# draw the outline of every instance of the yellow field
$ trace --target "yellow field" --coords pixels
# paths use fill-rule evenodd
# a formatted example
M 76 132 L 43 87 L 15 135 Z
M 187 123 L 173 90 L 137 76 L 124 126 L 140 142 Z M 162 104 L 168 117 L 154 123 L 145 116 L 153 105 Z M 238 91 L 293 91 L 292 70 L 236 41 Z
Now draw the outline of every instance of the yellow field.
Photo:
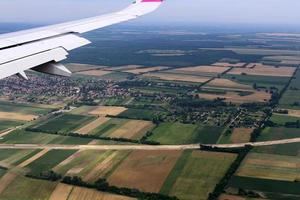
M 180 151 L 133 151 L 126 160 L 119 165 L 119 166 L 109 178 L 108 180 L 111 185 L 115 185 L 121 187 L 136 188 L 143 191 L 150 192 L 159 192 L 167 177 L 173 168 L 176 163 L 182 152 Z
M 69 195 L 73 188 L 73 186 L 61 183 L 59 183 L 56 187 L 54 191 L 52 193 L 49 200 L 67 200 Z
M 230 88 L 235 88 L 239 89 L 252 90 L 252 87 L 248 85 L 241 84 L 228 79 L 218 78 L 217 78 L 213 80 L 206 85 L 209 86 L 213 87 Z
M 158 78 L 163 80 L 174 81 L 192 82 L 198 83 L 202 83 L 207 81 L 211 78 L 199 76 L 187 75 L 178 74 L 166 73 L 149 73 L 147 74 L 142 75 L 149 78 Z
M 10 112 L 0 112 L 0 119 L 14 120 L 21 121 L 31 121 L 37 118 L 38 116 L 35 115 L 25 114 Z
M 94 107 L 96 108 L 92 110 L 87 114 L 102 116 L 108 116 L 106 115 L 116 116 L 123 112 L 127 110 L 128 109 L 124 107 L 110 106 L 97 106 L 99 107 Z
M 154 126 L 154 124 L 153 123 L 149 121 L 137 120 L 130 120 L 122 126 L 110 134 L 109 133 L 109 137 L 116 138 L 123 138 L 138 139 L 142 137 L 147 131 L 152 129 Z
M 169 67 L 159 66 L 155 67 L 141 68 L 132 69 L 124 71 L 125 72 L 136 74 L 146 73 L 149 72 L 158 71 L 166 69 L 169 69 Z
M 239 75 L 243 74 L 252 75 L 271 76 L 290 77 L 292 76 L 296 69 L 295 67 L 284 67 L 286 66 L 279 67 L 264 65 L 260 63 L 256 63 L 254 68 L 235 68 L 232 70 L 228 72 L 228 74 Z
M 10 183 L 12 183 L 13 179 L 14 181 L 17 176 L 16 174 L 11 172 L 7 172 L 0 180 L 0 194 L 5 190 Z
M 84 75 L 93 76 L 97 76 L 99 77 L 104 75 L 112 73 L 110 72 L 112 71 L 97 70 L 90 70 L 88 71 L 84 71 L 76 73 L 77 74 Z
M 251 134 L 253 130 L 252 128 L 235 128 L 233 131 L 232 135 L 231 136 L 231 142 L 234 143 L 245 143 L 250 141 L 251 135 Z
M 237 176 L 253 177 L 257 178 L 277 180 L 290 181 L 300 180 L 299 168 L 300 164 L 300 157 L 291 156 L 275 155 L 259 153 L 250 153 L 246 158 L 237 172 Z
M 229 67 L 210 66 L 196 66 L 194 67 L 187 67 L 183 68 L 175 69 L 175 71 L 192 72 L 205 73 L 222 73 L 229 69 Z
M 253 94 L 248 95 L 244 96 L 240 96 L 237 92 L 226 92 L 226 94 L 205 94 L 207 93 L 199 94 L 199 96 L 200 98 L 210 100 L 214 100 L 218 98 L 226 99 L 223 101 L 230 103 L 228 102 L 239 104 L 245 103 L 260 102 L 262 103 L 267 102 L 270 100 L 271 96 L 271 94 L 264 91 L 253 91 Z
M 107 193 L 102 192 L 92 189 L 83 188 L 74 186 L 72 191 L 68 198 L 68 200 L 132 200 L 135 198 L 132 198 L 124 196 Z
M 83 127 L 75 131 L 77 133 L 84 135 L 84 134 L 88 134 L 96 128 L 103 124 L 109 120 L 110 120 L 110 118 L 104 117 L 100 117 L 95 120 L 91 122 Z
M 214 66 L 227 67 L 244 67 L 246 63 L 238 63 L 234 64 L 223 62 L 218 62 L 213 64 Z

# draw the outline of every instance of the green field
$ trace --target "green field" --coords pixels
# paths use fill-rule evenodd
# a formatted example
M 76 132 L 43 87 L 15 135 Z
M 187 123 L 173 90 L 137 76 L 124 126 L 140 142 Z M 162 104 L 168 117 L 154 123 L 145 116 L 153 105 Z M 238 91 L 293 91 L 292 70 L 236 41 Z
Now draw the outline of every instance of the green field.
M 260 179 L 256 178 L 244 177 L 235 176 L 233 177 L 232 177 L 229 183 L 229 186 L 235 188 L 241 188 L 247 190 L 251 190 L 269 192 L 281 194 L 289 194 L 300 195 L 300 183 L 298 182 L 281 181 L 277 180 Z M 298 199 L 300 198 L 299 196 Z M 288 199 L 290 198 L 285 198 Z
M 44 134 L 42 133 L 32 132 L 21 130 L 16 130 L 9 134 L 5 136 L 4 136 L 2 140 L 0 140 L 0 143 L 13 144 L 44 144 L 48 143 L 58 137 L 59 137 L 58 135 Z
M 153 130 L 153 135 L 148 138 L 148 140 L 153 141 L 159 142 L 162 144 L 181 144 L 202 143 L 216 143 L 221 134 L 224 128 L 216 127 L 204 126 L 192 124 L 172 123 L 163 123 Z
M 286 122 L 298 122 L 296 121 L 300 120 L 300 118 L 286 115 L 273 114 L 271 118 L 269 119 L 273 122 L 281 126 L 284 126 Z
M 297 70 L 295 77 L 293 79 L 290 84 L 288 89 L 284 94 L 280 100 L 279 104 L 281 108 L 300 109 L 300 70 Z
M 285 139 L 296 138 L 300 137 L 300 129 L 292 128 L 272 128 L 268 127 L 263 130 L 263 131 L 261 135 L 258 139 L 258 141 L 263 141 L 276 140 Z M 254 152 L 264 153 L 275 154 L 292 156 L 296 156 L 299 155 L 300 146 L 299 142 L 294 144 L 289 144 L 277 145 L 261 147 L 256 147 L 254 148 Z
M 227 78 L 236 81 L 243 84 L 251 85 L 251 86 L 255 83 L 256 83 L 258 87 L 264 87 L 268 89 L 271 87 L 275 87 L 279 89 L 280 90 L 287 84 L 290 78 L 286 77 L 275 77 L 275 78 L 271 76 L 264 76 L 246 75 L 231 75 L 227 74 L 222 77 Z
M 55 188 L 57 184 L 57 182 L 53 182 L 34 179 L 27 178 L 25 177 L 19 176 L 11 183 L 9 185 L 0 195 L 0 200 L 44 200 L 49 199 L 50 196 L 52 192 Z
M 105 137 L 109 136 L 110 134 L 111 133 L 122 126 L 123 125 L 129 121 L 128 119 L 114 118 L 111 119 L 100 126 L 93 130 L 90 134 L 93 134 Z
M 156 116 L 158 116 L 164 114 L 162 111 L 153 110 L 145 109 L 139 109 L 129 108 L 129 109 L 125 111 L 118 115 L 120 117 L 128 118 L 132 119 L 136 119 L 151 120 Z
M 188 200 L 203 200 L 208 198 L 209 193 L 213 191 L 216 185 L 224 175 L 236 157 L 236 154 L 216 153 L 210 152 L 192 151 L 186 151 L 178 161 L 167 179 L 164 184 L 161 190 L 162 194 L 167 194 L 178 197 L 179 199 Z
M 42 172 L 51 170 L 54 167 L 67 158 L 76 152 L 76 150 L 52 150 L 48 152 L 40 158 L 34 161 L 27 166 L 25 167 L 30 169 L 30 174 L 38 175 Z
M 43 123 L 40 125 L 34 127 L 44 132 L 57 133 L 68 133 L 73 131 L 81 127 L 95 119 L 95 117 L 91 116 L 77 115 L 66 114 L 59 116 L 49 120 L 44 123 Z
M 0 101 L 0 111 L 5 112 L 16 112 L 24 114 L 46 114 L 52 110 L 54 108 L 51 106 L 44 105 L 28 104 L 14 103 L 2 101 Z
M 4 149 L 0 151 L 0 159 L 1 163 L 8 165 L 17 165 L 21 163 L 32 156 L 38 152 L 39 151 L 31 150 L 16 150 Z
M 15 127 L 22 124 L 22 122 L 15 121 L 5 120 L 0 120 L 0 132 L 9 128 Z

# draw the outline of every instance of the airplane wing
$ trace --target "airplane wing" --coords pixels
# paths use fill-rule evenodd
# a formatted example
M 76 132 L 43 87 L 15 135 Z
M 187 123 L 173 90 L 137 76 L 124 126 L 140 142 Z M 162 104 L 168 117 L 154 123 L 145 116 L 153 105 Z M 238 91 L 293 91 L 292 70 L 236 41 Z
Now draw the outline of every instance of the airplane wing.
M 163 0 L 137 0 L 123 10 L 113 13 L 91 18 L 65 23 L 38 28 L 6 34 L 0 35 L 0 79 L 14 75 L 27 79 L 27 77 L 24 71 L 30 69 L 49 74 L 65 76 L 70 76 L 71 72 L 59 62 L 67 58 L 68 51 L 78 48 L 91 43 L 90 41 L 80 36 L 83 33 L 115 24 L 133 19 L 151 12 L 157 9 L 161 4 Z

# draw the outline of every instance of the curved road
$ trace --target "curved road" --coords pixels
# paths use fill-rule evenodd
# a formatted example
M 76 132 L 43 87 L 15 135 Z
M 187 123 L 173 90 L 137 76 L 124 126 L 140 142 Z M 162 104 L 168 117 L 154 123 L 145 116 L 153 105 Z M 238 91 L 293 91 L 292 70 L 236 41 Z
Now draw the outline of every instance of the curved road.
M 0 144 L 0 149 L 46 149 L 53 150 L 51 149 L 70 150 L 189 150 L 187 149 L 194 150 L 201 149 L 200 144 L 180 145 L 70 145 L 48 144 Z M 229 144 L 208 144 L 202 146 L 217 148 L 243 148 L 247 146 L 251 146 L 255 147 L 260 146 L 266 146 L 283 144 L 300 143 L 300 138 L 295 138 L 291 139 L 277 140 L 272 141 L 258 142 L 251 143 Z

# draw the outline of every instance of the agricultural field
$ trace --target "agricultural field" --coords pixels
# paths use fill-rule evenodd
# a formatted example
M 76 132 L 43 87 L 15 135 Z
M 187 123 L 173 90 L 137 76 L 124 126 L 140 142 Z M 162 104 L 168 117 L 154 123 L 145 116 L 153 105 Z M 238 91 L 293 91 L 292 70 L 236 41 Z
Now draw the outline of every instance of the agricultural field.
M 88 114 L 92 115 L 105 116 L 109 115 L 112 116 L 116 116 L 127 110 L 128 109 L 124 107 L 112 106 L 98 106 L 100 107 L 95 107 L 91 109 L 88 113 Z
M 152 131 L 153 135 L 148 138 L 149 141 L 153 141 L 158 142 L 162 144 L 180 144 L 203 143 L 209 143 L 211 144 L 216 143 L 221 134 L 224 128 L 220 127 L 216 127 L 197 125 L 193 124 L 171 123 L 162 123 L 156 128 Z
M 231 143 L 245 143 L 250 141 L 251 135 L 253 131 L 253 129 L 251 128 L 234 128 L 234 129 L 231 135 L 230 140 Z
M 300 170 L 298 166 L 300 165 L 300 158 L 293 156 L 273 155 L 269 154 L 257 153 L 250 153 L 246 158 L 241 165 L 240 169 L 236 172 L 236 176 L 249 177 L 264 179 L 279 180 L 286 181 L 295 182 L 300 179 Z
M 57 133 L 55 132 L 63 133 L 67 133 L 71 132 L 88 123 L 95 119 L 95 117 L 91 116 L 78 115 L 64 114 L 57 117 L 55 117 L 43 123 L 35 125 L 34 128 L 38 129 L 44 132 Z
M 196 66 L 194 67 L 190 67 L 180 68 L 173 70 L 172 70 L 168 72 L 177 73 L 191 75 L 200 75 L 215 76 L 219 74 L 221 74 L 225 72 L 230 69 L 229 67 L 215 66 Z
M 24 123 L 19 121 L 4 120 L 0 120 L 0 134 L 1 132 L 1 131 L 11 128 L 18 126 Z
M 6 113 L 8 112 L 12 113 L 16 113 L 26 115 L 36 115 L 46 114 L 52 110 L 52 109 L 57 108 L 55 105 L 48 105 L 34 104 L 16 103 L 4 101 L 0 101 L 0 112 Z
M 152 192 L 159 192 L 169 174 L 175 165 L 182 152 L 180 151 L 133 151 L 127 158 L 124 162 L 121 163 L 108 179 L 109 183 L 121 187 L 136 188 L 143 191 Z
M 69 63 L 67 64 L 66 65 L 66 66 L 70 71 L 74 73 L 84 71 L 93 70 L 103 68 L 105 68 L 105 66 L 99 66 L 87 64 L 77 63 Z
M 261 89 L 261 90 L 265 89 L 269 90 L 273 88 L 277 88 L 278 90 L 282 90 L 287 83 L 289 82 L 290 78 L 291 77 L 277 77 L 275 78 L 271 76 L 267 76 L 247 75 L 231 75 L 227 74 L 222 76 L 224 77 L 222 78 L 226 78 L 239 83 L 251 86 L 252 89 L 255 83 L 257 89 Z
M 52 169 L 57 172 L 64 175 L 74 175 L 82 177 L 83 180 L 92 183 L 97 180 L 101 178 L 106 178 L 112 173 L 113 173 L 116 168 L 128 155 L 131 152 L 127 151 L 104 151 L 88 150 L 83 151 L 78 151 L 58 164 Z
M 282 139 L 299 138 L 300 136 L 300 129 L 294 128 L 272 128 L 268 127 L 263 130 L 263 131 L 260 137 L 258 137 L 258 141 L 263 141 L 278 140 Z M 277 145 L 262 147 L 255 147 L 253 152 L 274 154 L 292 156 L 298 156 L 299 154 L 300 148 L 300 144 L 296 143 L 297 144 L 289 144 Z
M 54 191 L 53 191 L 49 200 L 75 200 L 79 200 L 83 199 L 88 200 L 98 199 L 109 200 L 134 200 L 134 198 L 118 195 L 107 193 L 96 191 L 98 190 L 84 188 L 80 187 L 72 186 L 60 183 L 56 186 L 56 187 Z
M 89 133 L 92 134 L 98 135 L 103 137 L 120 138 L 139 139 L 144 136 L 147 132 L 154 128 L 154 124 L 153 123 L 149 121 L 139 120 L 133 120 L 118 118 L 111 118 L 101 125 Z
M 258 91 L 253 90 L 253 91 L 233 92 L 229 91 L 224 94 L 219 94 L 207 93 L 203 92 L 199 94 L 199 98 L 208 100 L 223 99 L 224 99 L 224 102 L 231 103 L 239 104 L 248 103 L 252 103 L 256 102 L 261 103 L 267 103 L 271 98 L 271 94 L 265 91 Z
M 250 75 L 266 76 L 285 77 L 292 77 L 296 69 L 295 67 L 278 67 L 265 65 L 258 63 L 256 63 L 253 67 L 249 68 L 250 67 L 242 68 L 235 68 L 228 72 L 228 74 L 237 75 L 243 75 L 241 74 Z
M 250 85 L 242 84 L 237 82 L 233 80 L 221 78 L 216 78 L 214 79 L 205 85 L 205 87 L 218 88 L 236 89 L 237 90 L 245 90 L 247 91 L 252 90 L 252 86 Z
M 156 116 L 160 116 L 164 114 L 164 112 L 162 111 L 153 110 L 145 109 L 139 109 L 129 108 L 129 109 L 125 111 L 118 115 L 118 117 L 125 118 L 136 119 L 151 120 Z
M 161 73 L 148 73 L 143 75 L 144 77 L 149 78 L 159 79 L 169 81 L 174 81 L 187 82 L 202 83 L 206 82 L 211 79 L 209 77 L 199 76 L 191 75 L 187 75 L 172 73 L 165 73 L 159 72 Z
M 29 173 L 34 175 L 38 175 L 42 172 L 48 171 L 50 170 L 61 162 L 66 159 L 70 156 L 76 152 L 73 150 L 51 150 L 49 151 L 45 151 L 45 153 L 40 157 L 32 162 L 31 163 L 25 167 L 30 171 Z
M 53 190 L 55 189 L 57 183 L 55 182 L 46 181 L 34 179 L 27 178 L 22 176 L 18 176 L 9 184 L 8 185 L 0 194 L 0 198 L 1 200 L 10 199 L 16 199 L 14 200 L 21 199 L 25 200 L 36 199 L 49 199 Z
M 162 66 L 159 66 L 155 67 L 145 67 L 133 69 L 125 70 L 124 72 L 136 74 L 141 74 L 151 72 L 165 70 L 170 68 L 168 67 Z
M 198 151 L 188 151 L 184 152 L 177 162 L 175 166 L 169 175 L 163 186 L 161 190 L 162 193 L 171 195 L 176 196 L 180 199 L 199 200 L 199 199 L 204 200 L 208 198 L 209 193 L 213 190 L 215 186 L 224 175 L 231 164 L 235 160 L 236 156 L 235 154 L 221 153 L 208 152 Z
M 272 117 L 270 119 L 272 122 L 278 125 L 283 126 L 288 122 L 292 122 L 296 123 L 299 119 L 300 121 L 300 115 L 299 117 L 283 114 L 281 114 L 273 113 Z
M 110 71 L 106 71 L 98 69 L 94 70 L 90 70 L 78 72 L 75 74 L 79 75 L 92 76 L 97 77 L 101 77 L 108 74 L 113 73 Z

